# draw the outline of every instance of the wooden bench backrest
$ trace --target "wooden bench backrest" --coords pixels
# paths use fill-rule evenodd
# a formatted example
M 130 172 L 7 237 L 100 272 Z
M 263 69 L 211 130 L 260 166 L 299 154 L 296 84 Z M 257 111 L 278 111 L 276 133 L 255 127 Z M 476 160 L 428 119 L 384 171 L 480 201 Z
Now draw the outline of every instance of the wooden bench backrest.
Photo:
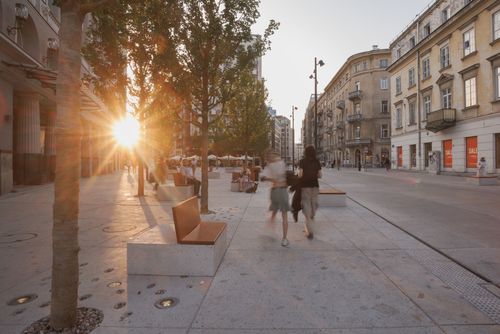
M 179 243 L 183 240 L 185 236 L 192 232 L 201 222 L 198 203 L 198 198 L 194 196 L 178 204 L 172 208 L 177 241 Z
M 181 173 L 175 173 L 174 176 L 174 182 L 175 186 L 183 186 L 187 185 L 187 182 L 185 176 Z

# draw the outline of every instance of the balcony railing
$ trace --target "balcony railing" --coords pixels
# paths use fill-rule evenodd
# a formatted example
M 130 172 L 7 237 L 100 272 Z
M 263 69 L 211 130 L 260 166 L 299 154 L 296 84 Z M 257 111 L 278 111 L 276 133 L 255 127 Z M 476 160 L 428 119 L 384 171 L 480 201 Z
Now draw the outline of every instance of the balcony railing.
M 352 139 L 346 140 L 346 146 L 349 147 L 363 145 L 370 145 L 371 143 L 371 139 L 369 138 L 359 138 L 355 139 Z
M 348 96 L 350 100 L 354 100 L 361 99 L 362 95 L 362 91 L 360 90 L 356 90 L 354 91 L 349 93 L 349 96 Z
M 344 100 L 340 100 L 336 102 L 336 108 L 344 110 L 342 109 L 345 109 L 345 102 Z
M 363 117 L 363 115 L 361 114 L 352 114 L 347 116 L 347 121 L 350 123 L 358 122 L 362 121 Z
M 426 130 L 428 130 L 435 133 L 447 128 L 454 126 L 456 122 L 456 109 L 441 109 L 436 111 L 435 111 L 428 114 L 427 117 Z

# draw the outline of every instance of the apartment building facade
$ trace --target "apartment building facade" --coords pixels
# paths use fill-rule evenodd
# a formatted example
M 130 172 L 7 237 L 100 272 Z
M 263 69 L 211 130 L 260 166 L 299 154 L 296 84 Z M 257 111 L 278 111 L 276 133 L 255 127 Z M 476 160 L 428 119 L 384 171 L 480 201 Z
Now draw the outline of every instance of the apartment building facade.
M 390 109 L 390 84 L 389 75 L 386 70 L 390 57 L 390 51 L 374 46 L 372 50 L 356 54 L 348 58 L 326 87 L 324 92 L 318 100 L 318 150 L 320 159 L 327 165 L 337 161 L 346 166 L 379 166 L 390 154 Z
M 60 9 L 53 4 L 53 0 L 18 0 L 14 1 L 0 1 L 0 167 L 0 195 L 10 192 L 15 184 L 26 185 L 38 184 L 53 181 L 55 173 L 55 157 L 57 153 L 55 147 L 56 94 L 55 82 L 57 77 L 58 35 L 60 20 Z M 92 84 L 82 84 L 81 92 L 82 138 L 81 145 L 82 149 L 81 172 L 83 177 L 110 172 L 117 168 L 117 156 L 114 152 L 109 138 L 110 132 L 107 126 L 109 121 L 110 111 L 93 92 Z M 93 74 L 90 66 L 82 59 L 82 76 Z M 91 23 L 88 16 L 84 24 L 84 29 Z M 108 121 L 102 122 L 105 117 Z
M 392 154 L 392 167 L 400 169 L 434 170 L 457 173 L 475 172 L 479 157 L 485 157 L 488 165 L 487 171 L 491 173 L 500 172 L 500 1 L 490 0 L 436 0 L 421 14 L 390 44 L 392 63 L 388 69 L 391 76 L 392 126 L 391 140 Z

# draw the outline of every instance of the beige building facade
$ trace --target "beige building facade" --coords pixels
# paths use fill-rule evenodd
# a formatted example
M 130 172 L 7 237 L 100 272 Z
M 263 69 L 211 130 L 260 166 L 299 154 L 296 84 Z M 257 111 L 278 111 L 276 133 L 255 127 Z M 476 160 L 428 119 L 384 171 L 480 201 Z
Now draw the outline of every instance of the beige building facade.
M 380 166 L 384 160 L 390 156 L 390 109 L 390 84 L 389 75 L 386 69 L 389 63 L 390 53 L 389 49 L 379 49 L 375 45 L 372 50 L 356 54 L 348 58 L 341 68 L 331 80 L 318 100 L 318 126 L 319 146 L 318 150 L 320 159 L 326 164 L 339 161 L 343 166 Z
M 55 83 L 57 75 L 58 34 L 60 19 L 59 8 L 53 5 L 53 0 L 0 0 L 0 195 L 10 192 L 15 185 L 34 185 L 52 181 L 55 173 L 55 140 L 56 100 Z M 82 85 L 81 94 L 83 136 L 81 143 L 82 151 L 81 172 L 83 177 L 111 172 L 117 167 L 116 155 L 112 153 L 112 145 L 109 138 L 109 111 L 95 95 L 91 85 Z M 93 72 L 83 58 L 82 75 L 89 75 Z M 108 122 L 101 122 L 107 115 Z M 89 19 L 84 24 L 89 25 Z
M 427 170 L 434 172 L 438 170 L 453 173 L 475 172 L 479 157 L 486 157 L 489 173 L 500 172 L 500 1 L 488 0 L 436 0 L 390 44 L 392 63 L 388 69 L 391 76 L 392 128 L 391 138 L 392 156 L 392 168 L 404 169 Z

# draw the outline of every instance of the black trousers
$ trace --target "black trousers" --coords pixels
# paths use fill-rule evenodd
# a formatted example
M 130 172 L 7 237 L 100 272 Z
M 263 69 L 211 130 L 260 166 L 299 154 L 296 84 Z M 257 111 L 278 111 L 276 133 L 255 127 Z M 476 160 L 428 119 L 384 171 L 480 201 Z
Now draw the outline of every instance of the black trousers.
M 187 183 L 190 185 L 194 185 L 194 195 L 199 195 L 201 184 L 202 183 L 198 180 L 194 178 L 187 178 Z

